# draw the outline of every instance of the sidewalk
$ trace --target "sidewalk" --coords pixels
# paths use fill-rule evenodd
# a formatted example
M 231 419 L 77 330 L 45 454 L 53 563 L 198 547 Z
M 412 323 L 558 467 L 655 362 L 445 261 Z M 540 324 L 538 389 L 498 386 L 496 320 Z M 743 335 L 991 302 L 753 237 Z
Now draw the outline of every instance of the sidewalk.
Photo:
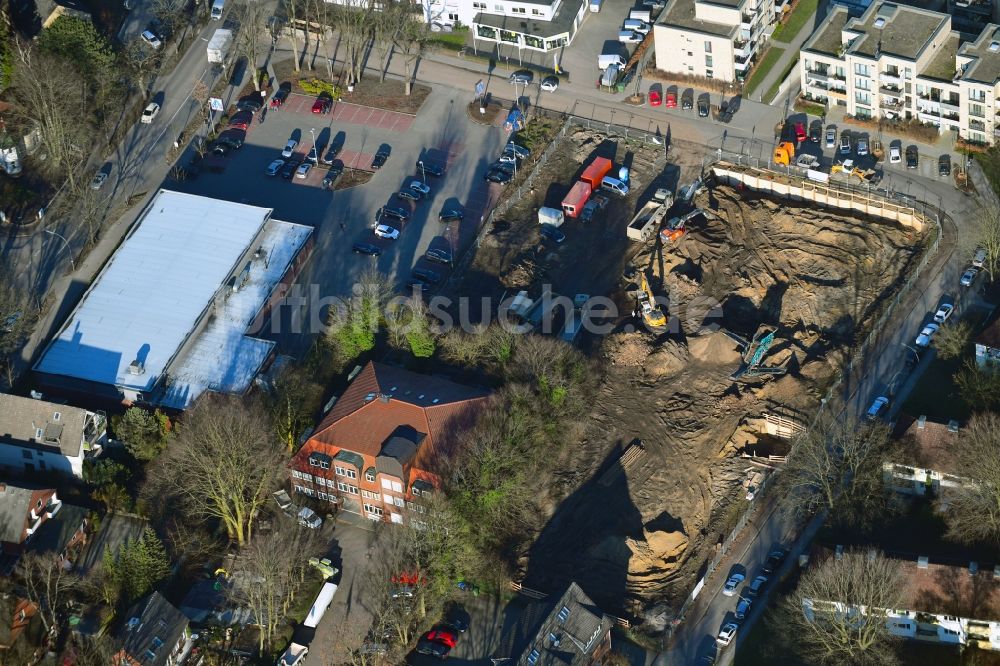
M 777 84 L 792 60 L 798 61 L 800 51 L 803 44 L 812 34 L 816 26 L 820 24 L 826 15 L 827 3 L 820 1 L 812 21 L 807 21 L 790 42 L 769 41 L 769 47 L 783 49 L 782 55 L 773 65 L 763 80 L 753 92 L 752 97 L 754 101 L 765 103 L 763 98 L 773 85 Z M 768 100 L 768 104 L 776 100 Z M 795 75 L 794 68 L 791 75 Z

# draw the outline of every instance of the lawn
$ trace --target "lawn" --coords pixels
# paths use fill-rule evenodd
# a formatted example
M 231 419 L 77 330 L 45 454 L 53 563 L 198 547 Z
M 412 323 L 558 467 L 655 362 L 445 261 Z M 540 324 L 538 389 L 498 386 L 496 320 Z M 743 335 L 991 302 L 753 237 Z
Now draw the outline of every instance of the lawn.
M 744 97 L 749 98 L 755 89 L 760 86 L 770 70 L 783 55 L 784 49 L 772 46 L 766 52 L 759 63 L 755 67 L 750 77 L 747 81 L 744 87 Z
M 469 32 L 468 28 L 464 28 L 448 33 L 446 32 L 434 33 L 428 41 L 429 44 L 438 46 L 447 49 L 451 49 L 458 50 L 465 46 Z
M 979 153 L 974 153 L 974 159 L 978 162 L 995 193 L 1000 194 L 1000 149 L 995 147 L 985 152 Z
M 800 32 L 805 25 L 816 13 L 818 4 L 818 0 L 798 0 L 798 3 L 790 13 L 786 21 L 775 29 L 771 37 L 772 41 L 788 43 Z

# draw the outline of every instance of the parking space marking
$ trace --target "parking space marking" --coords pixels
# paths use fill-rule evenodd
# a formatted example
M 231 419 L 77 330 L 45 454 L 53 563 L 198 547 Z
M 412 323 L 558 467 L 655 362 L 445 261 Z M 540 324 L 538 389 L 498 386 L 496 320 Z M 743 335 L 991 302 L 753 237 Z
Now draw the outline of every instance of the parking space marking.
M 374 157 L 373 153 L 362 152 L 349 150 L 343 150 L 339 157 L 345 166 L 357 170 L 372 171 L 371 164 Z

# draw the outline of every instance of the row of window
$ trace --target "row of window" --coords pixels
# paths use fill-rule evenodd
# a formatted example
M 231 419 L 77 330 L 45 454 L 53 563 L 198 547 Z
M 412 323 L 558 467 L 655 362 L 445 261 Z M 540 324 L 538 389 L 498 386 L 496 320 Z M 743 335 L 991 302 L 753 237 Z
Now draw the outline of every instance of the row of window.
M 335 482 L 338 489 L 355 495 L 359 494 L 359 490 L 356 486 L 339 481 L 309 474 L 292 469 L 292 477 L 326 486 L 334 487 Z M 382 478 L 381 483 L 383 489 L 399 493 L 403 492 L 402 482 L 386 478 Z M 335 469 L 336 474 L 352 479 L 358 478 L 356 472 L 350 468 L 342 468 L 338 466 Z M 379 500 L 379 493 L 368 491 L 360 491 L 362 495 L 370 499 Z M 414 496 L 420 496 L 426 493 L 415 485 L 411 489 Z M 375 481 L 375 474 L 365 473 L 365 479 L 371 482 Z M 388 495 L 386 501 L 390 501 Z
M 471 7 L 475 10 L 482 11 L 487 11 L 487 4 L 484 2 L 473 2 Z M 511 7 L 510 12 L 517 14 L 526 14 L 527 12 L 526 8 L 522 7 Z M 499 14 L 503 14 L 506 11 L 504 5 L 500 4 L 494 4 L 494 11 Z M 532 8 L 531 12 L 533 16 L 544 16 L 544 12 L 536 8 Z M 435 1 L 430 4 L 441 4 L 439 1 Z

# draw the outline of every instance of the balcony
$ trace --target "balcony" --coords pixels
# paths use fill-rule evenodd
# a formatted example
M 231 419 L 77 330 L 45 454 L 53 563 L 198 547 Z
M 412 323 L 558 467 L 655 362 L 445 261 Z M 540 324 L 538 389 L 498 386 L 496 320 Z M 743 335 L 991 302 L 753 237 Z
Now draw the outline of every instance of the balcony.
M 835 71 L 831 76 L 833 79 L 846 82 L 846 74 L 842 72 L 837 72 Z
M 882 96 L 896 99 L 900 99 L 903 95 L 902 91 L 897 88 L 882 86 L 879 88 L 879 92 Z
M 734 67 L 735 71 L 739 72 L 744 73 L 748 70 L 751 65 L 750 61 L 748 60 L 741 62 L 737 59 L 734 63 Z
M 893 102 L 893 101 L 882 100 L 880 104 L 880 108 L 887 109 L 896 111 L 901 110 L 903 106 L 901 102 L 897 101 Z
M 969 128 L 974 131 L 985 132 L 985 123 L 981 120 L 969 120 Z
M 903 82 L 901 78 L 897 75 L 888 72 L 884 72 L 879 74 L 879 82 L 882 84 L 886 84 L 897 88 L 901 88 Z
M 942 111 L 953 111 L 956 115 L 960 112 L 959 99 L 949 99 L 947 100 L 942 100 L 940 104 Z
M 753 43 L 749 41 L 734 41 L 734 56 L 737 60 L 749 58 L 754 52 Z

